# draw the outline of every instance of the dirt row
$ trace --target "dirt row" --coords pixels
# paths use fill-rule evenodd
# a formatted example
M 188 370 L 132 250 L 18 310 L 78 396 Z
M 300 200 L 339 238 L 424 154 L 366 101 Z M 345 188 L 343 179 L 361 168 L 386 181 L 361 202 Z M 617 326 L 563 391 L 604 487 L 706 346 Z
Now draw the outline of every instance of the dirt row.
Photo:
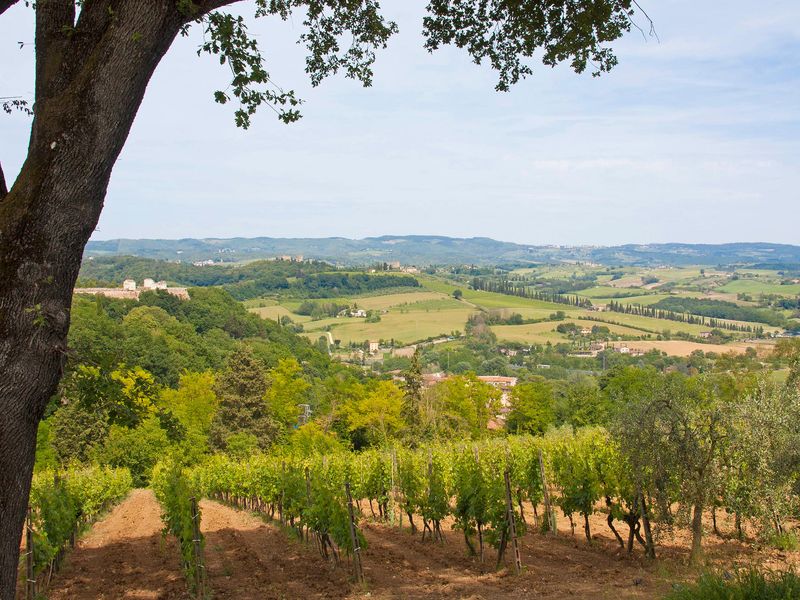
M 522 575 L 514 575 L 509 564 L 495 572 L 496 554 L 487 548 L 485 563 L 469 555 L 461 533 L 452 529 L 450 520 L 442 524 L 445 542 L 422 541 L 420 534 L 412 535 L 406 525 L 402 530 L 387 524 L 368 521 L 361 526 L 368 544 L 362 555 L 367 584 L 352 585 L 346 560 L 337 567 L 321 557 L 313 542 L 307 543 L 258 516 L 210 501 L 201 502 L 208 583 L 215 599 L 360 598 L 463 598 L 467 599 L 542 598 L 554 599 L 579 598 L 615 599 L 657 598 L 670 589 L 673 581 L 695 575 L 685 566 L 687 541 L 680 532 L 660 540 L 661 559 L 654 564 L 643 561 L 640 548 L 632 557 L 619 548 L 601 516 L 592 517 L 593 542 L 588 545 L 579 528 L 573 538 L 567 519 L 559 518 L 559 536 L 554 538 L 530 531 L 521 539 Z M 55 579 L 49 595 L 52 599 L 137 598 L 175 599 L 187 597 L 174 542 L 162 538 L 158 504 L 149 490 L 137 490 L 83 538 Z M 796 556 L 761 549 L 730 539 L 709 535 L 706 541 L 709 564 L 726 565 L 758 563 L 780 568 L 795 562 Z M 720 527 L 730 526 L 721 517 Z
M 163 526 L 160 517 L 160 508 L 151 490 L 134 490 L 134 491 L 102 520 L 96 523 L 69 554 L 60 572 L 55 576 L 48 593 L 50 600 L 84 600 L 151 599 L 168 600 L 189 598 L 180 566 L 178 546 L 173 539 L 163 537 L 161 533 Z

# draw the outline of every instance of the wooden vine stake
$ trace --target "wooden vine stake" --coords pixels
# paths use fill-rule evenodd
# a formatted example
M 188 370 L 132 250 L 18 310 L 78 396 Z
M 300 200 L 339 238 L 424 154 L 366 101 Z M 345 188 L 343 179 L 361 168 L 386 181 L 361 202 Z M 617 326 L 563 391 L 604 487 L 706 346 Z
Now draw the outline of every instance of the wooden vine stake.
M 206 599 L 204 564 L 203 563 L 200 524 L 200 516 L 198 504 L 194 496 L 190 498 L 190 508 L 192 516 L 193 543 L 194 555 L 194 586 L 196 598 Z
M 282 466 L 281 489 L 278 504 L 279 517 L 280 521 L 282 527 L 285 527 L 286 523 L 284 519 L 283 505 L 284 501 L 285 492 L 286 466 L 285 461 L 282 461 Z
M 516 574 L 520 574 L 521 570 L 521 558 L 519 550 L 516 532 L 515 519 L 512 498 L 509 472 L 506 468 L 504 475 L 506 494 L 507 519 L 508 525 L 508 533 L 511 539 L 512 549 L 514 557 L 515 569 Z
M 554 512 L 551 505 L 545 470 L 542 450 L 539 449 L 538 457 L 539 461 L 541 481 L 543 493 L 543 499 L 545 507 L 545 518 L 547 525 L 548 531 L 554 535 L 557 535 L 557 525 Z
M 34 600 L 36 596 L 36 581 L 34 575 L 34 541 L 31 511 L 30 507 L 28 507 L 26 522 L 26 600 Z
M 362 583 L 364 579 L 360 555 L 360 548 L 356 531 L 355 519 L 352 496 L 349 482 L 345 482 L 345 489 L 348 502 L 349 524 L 352 547 L 353 547 L 353 555 L 354 575 L 356 582 Z
M 391 511 L 391 522 L 394 526 L 395 518 L 395 512 L 398 516 L 399 520 L 398 527 L 402 529 L 402 510 L 398 510 L 399 502 L 399 490 L 397 482 L 399 475 L 396 448 L 392 448 L 391 456 L 392 460 L 391 477 L 392 500 Z
M 312 502 L 311 501 L 311 486 L 309 466 L 305 466 L 305 471 L 306 496 L 308 508 L 310 511 Z M 309 538 L 309 532 L 310 528 L 307 524 L 306 528 L 305 541 L 308 542 Z

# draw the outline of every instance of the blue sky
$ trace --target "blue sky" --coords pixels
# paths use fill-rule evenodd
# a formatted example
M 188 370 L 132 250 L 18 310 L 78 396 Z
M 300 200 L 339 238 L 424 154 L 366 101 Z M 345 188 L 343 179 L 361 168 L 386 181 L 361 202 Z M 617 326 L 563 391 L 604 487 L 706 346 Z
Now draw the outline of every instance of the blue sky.
M 475 65 L 457 48 L 429 54 L 422 48 L 421 24 L 425 0 L 383 0 L 383 14 L 397 21 L 401 31 L 379 55 L 372 89 L 337 76 L 312 89 L 304 74 L 304 51 L 293 42 L 301 32 L 300 21 L 249 20 L 267 57 L 270 74 L 283 88 L 294 88 L 305 101 L 302 121 L 287 127 L 265 109 L 246 132 L 234 127 L 231 109 L 213 103 L 211 92 L 226 85 L 226 71 L 212 59 L 194 54 L 201 37 L 199 29 L 175 43 L 153 78 L 125 148 L 115 168 L 95 239 L 261 236 L 305 237 L 431 234 L 486 237 L 531 244 L 613 244 L 633 242 L 687 242 L 768 241 L 800 244 L 800 1 L 778 0 L 755 5 L 750 1 L 645 0 L 640 2 L 655 20 L 660 42 L 634 31 L 614 46 L 621 64 L 602 79 L 535 65 L 535 75 L 504 94 L 494 92 L 495 73 Z M 32 42 L 32 11 L 18 5 L 0 18 L 0 96 L 31 95 L 33 87 L 33 46 L 18 48 L 17 41 Z M 13 179 L 24 158 L 30 120 L 17 115 L 0 115 L 0 158 L 8 179 Z

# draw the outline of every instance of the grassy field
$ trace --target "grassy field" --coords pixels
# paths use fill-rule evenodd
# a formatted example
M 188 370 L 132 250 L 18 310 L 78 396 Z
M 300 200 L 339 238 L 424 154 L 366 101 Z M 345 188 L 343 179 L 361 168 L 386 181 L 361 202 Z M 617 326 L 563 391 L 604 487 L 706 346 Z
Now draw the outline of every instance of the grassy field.
M 298 315 L 292 312 L 287 308 L 281 305 L 275 305 L 271 306 L 251 308 L 248 310 L 264 318 L 271 319 L 277 321 L 280 317 L 287 316 L 295 322 L 304 323 L 311 320 L 311 316 Z
M 605 286 L 596 286 L 575 292 L 579 296 L 588 298 L 595 303 L 604 303 L 613 299 L 623 303 L 641 303 L 641 299 L 655 297 L 663 298 L 668 296 L 668 294 L 658 294 L 656 293 L 648 294 L 646 290 L 642 290 L 639 288 L 621 288 Z
M 708 325 L 691 324 L 649 317 L 614 312 L 592 313 L 587 312 L 588 315 L 606 321 L 613 321 L 622 324 L 658 332 L 666 330 L 673 332 L 683 332 L 695 335 L 710 329 Z M 727 321 L 725 322 L 747 325 L 757 325 L 752 323 L 746 323 L 735 321 Z
M 748 347 L 753 347 L 757 349 L 770 347 L 765 344 L 751 345 L 743 343 L 737 343 L 725 345 L 709 344 L 678 340 L 660 341 L 654 341 L 644 340 L 642 341 L 636 341 L 624 342 L 629 348 L 636 349 L 646 352 L 651 350 L 656 349 L 672 356 L 689 356 L 692 352 L 700 350 L 705 353 L 710 352 L 721 354 L 732 352 L 738 354 L 744 353 Z M 622 344 L 618 342 L 614 342 L 615 347 Z
M 598 324 L 607 325 L 613 334 L 646 337 L 668 331 L 673 335 L 679 332 L 696 335 L 709 330 L 709 326 L 690 324 L 614 312 L 595 312 L 565 304 L 553 303 L 489 292 L 471 290 L 464 284 L 441 278 L 423 275 L 418 278 L 423 287 L 410 290 L 391 289 L 386 293 L 358 297 L 313 299 L 318 302 L 331 302 L 381 312 L 381 321 L 367 324 L 364 318 L 328 318 L 314 321 L 293 312 L 304 300 L 294 298 L 278 301 L 263 299 L 248 302 L 249 310 L 266 318 L 277 319 L 285 315 L 303 325 L 307 336 L 315 340 L 326 330 L 343 343 L 392 338 L 406 344 L 459 331 L 463 332 L 468 318 L 479 310 L 500 311 L 506 318 L 517 312 L 525 319 L 546 319 L 555 312 L 562 311 L 566 314 L 566 321 L 590 328 Z M 500 340 L 534 344 L 567 341 L 569 337 L 555 332 L 558 322 L 547 321 L 535 324 L 492 327 Z M 636 296 L 615 299 L 623 303 L 648 305 L 670 296 L 655 289 L 650 293 L 640 288 L 617 288 L 605 285 L 581 291 L 579 295 L 591 298 L 596 305 L 610 302 L 609 296 L 627 289 L 638 292 Z M 665 269 L 653 271 L 654 276 L 664 276 L 662 280 L 699 277 L 699 268 Z M 730 291 L 723 297 L 720 292 L 705 293 L 696 291 L 678 290 L 671 295 L 726 298 L 735 297 Z M 683 354 L 688 347 L 667 343 L 664 350 Z M 463 291 L 463 301 L 454 300 L 451 293 L 458 288 Z M 738 280 L 738 284 L 753 284 L 764 287 L 764 281 Z M 785 291 L 797 286 L 775 286 Z M 563 274 L 573 273 L 569 264 Z M 775 328 L 765 327 L 768 332 Z
M 568 336 L 557 332 L 556 328 L 559 323 L 574 323 L 580 327 L 590 328 L 598 325 L 608 327 L 611 332 L 618 335 L 641 336 L 644 332 L 632 328 L 616 325 L 599 323 L 592 321 L 573 319 L 567 319 L 561 322 L 546 322 L 531 324 L 494 326 L 490 329 L 497 335 L 498 340 L 531 344 L 543 344 L 548 342 L 555 343 L 568 341 Z
M 744 293 L 755 296 L 759 294 L 775 294 L 785 296 L 794 296 L 800 294 L 800 284 L 782 285 L 775 281 L 767 281 L 756 279 L 738 279 L 727 283 L 717 289 L 720 291 L 737 294 Z
M 305 335 L 315 341 L 322 333 L 329 326 L 333 339 L 340 339 L 344 345 L 350 342 L 362 342 L 366 340 L 393 339 L 404 344 L 442 335 L 450 335 L 454 330 L 463 332 L 468 316 L 476 311 L 468 306 L 448 309 L 430 309 L 402 311 L 394 309 L 385 314 L 381 315 L 381 321 L 376 323 L 366 323 L 364 318 L 349 318 L 327 319 L 305 323 Z

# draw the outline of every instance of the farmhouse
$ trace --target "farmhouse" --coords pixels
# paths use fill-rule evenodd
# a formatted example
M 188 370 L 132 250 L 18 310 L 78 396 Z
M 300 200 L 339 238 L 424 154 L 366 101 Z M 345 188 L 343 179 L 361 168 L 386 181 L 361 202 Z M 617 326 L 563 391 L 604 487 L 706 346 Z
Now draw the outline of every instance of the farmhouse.
M 369 353 L 374 355 L 378 353 L 380 348 L 379 343 L 378 341 L 369 341 L 368 344 L 368 349 Z
M 699 337 L 703 339 L 707 339 L 712 337 L 712 332 L 710 331 L 704 331 L 699 333 Z

